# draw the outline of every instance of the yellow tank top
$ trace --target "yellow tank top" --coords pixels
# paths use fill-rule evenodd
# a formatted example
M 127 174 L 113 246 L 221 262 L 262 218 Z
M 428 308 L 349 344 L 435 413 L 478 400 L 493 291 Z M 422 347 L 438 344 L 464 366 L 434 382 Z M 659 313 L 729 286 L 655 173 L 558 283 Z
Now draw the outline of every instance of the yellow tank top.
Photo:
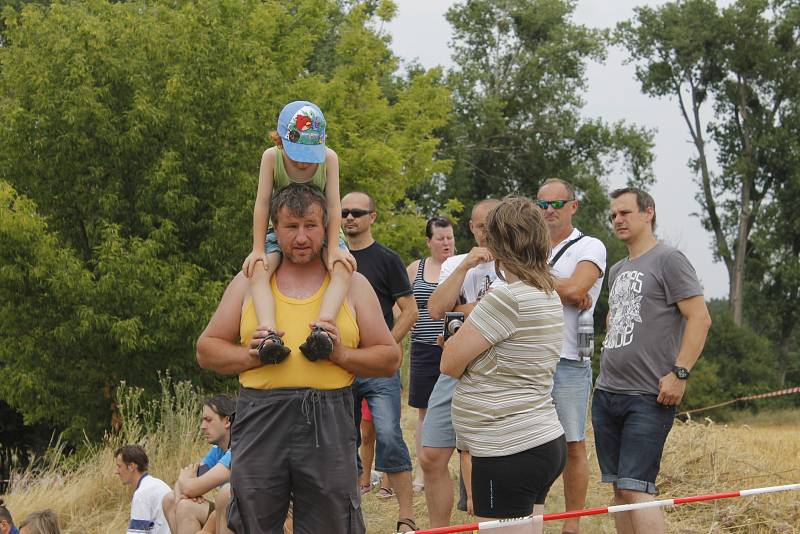
M 283 338 L 284 344 L 292 350 L 290 354 L 282 363 L 266 365 L 243 372 L 239 376 L 240 384 L 244 387 L 258 389 L 291 388 L 337 389 L 351 385 L 354 379 L 353 374 L 328 360 L 309 361 L 298 348 L 310 333 L 309 323 L 317 318 L 323 295 L 331 279 L 327 274 L 324 281 L 318 292 L 306 299 L 294 299 L 280 293 L 273 276 L 271 282 L 275 303 L 277 329 L 285 332 Z M 345 301 L 340 310 L 336 320 L 342 344 L 348 347 L 357 347 L 360 339 L 357 322 Z M 244 346 L 249 346 L 252 335 L 258 325 L 252 299 L 248 299 L 243 310 L 240 326 L 240 337 Z

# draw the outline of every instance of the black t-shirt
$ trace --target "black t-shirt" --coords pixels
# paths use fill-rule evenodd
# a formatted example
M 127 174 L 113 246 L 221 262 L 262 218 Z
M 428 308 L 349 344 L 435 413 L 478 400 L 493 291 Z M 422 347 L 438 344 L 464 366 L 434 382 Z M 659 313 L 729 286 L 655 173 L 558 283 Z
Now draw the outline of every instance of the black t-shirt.
M 391 329 L 394 323 L 392 308 L 397 298 L 412 294 L 412 290 L 405 267 L 397 253 L 379 243 L 375 242 L 364 249 L 350 251 L 357 261 L 358 267 L 358 272 L 365 276 L 377 294 L 386 324 Z

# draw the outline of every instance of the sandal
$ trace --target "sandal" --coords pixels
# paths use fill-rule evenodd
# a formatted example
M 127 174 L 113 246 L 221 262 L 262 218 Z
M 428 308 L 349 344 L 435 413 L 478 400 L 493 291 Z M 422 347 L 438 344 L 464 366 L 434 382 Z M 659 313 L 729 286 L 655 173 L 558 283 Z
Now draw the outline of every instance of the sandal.
M 315 361 L 319 359 L 327 359 L 330 355 L 333 349 L 333 342 L 325 329 L 318 327 L 314 327 L 304 343 L 299 348 L 309 361 Z
M 395 493 L 393 489 L 389 487 L 381 486 L 375 494 L 376 498 L 383 500 L 390 499 L 395 497 Z
M 396 532 L 401 532 L 401 527 L 408 527 L 412 530 L 404 532 L 416 532 L 418 529 L 414 519 L 412 518 L 399 518 L 396 525 Z
M 262 364 L 277 364 L 282 362 L 290 354 L 291 349 L 285 346 L 281 338 L 273 331 L 269 331 L 268 335 L 260 343 L 257 348 L 260 360 Z
M 372 490 L 372 486 L 371 483 L 360 484 L 360 493 L 363 497 L 364 494 L 368 493 Z

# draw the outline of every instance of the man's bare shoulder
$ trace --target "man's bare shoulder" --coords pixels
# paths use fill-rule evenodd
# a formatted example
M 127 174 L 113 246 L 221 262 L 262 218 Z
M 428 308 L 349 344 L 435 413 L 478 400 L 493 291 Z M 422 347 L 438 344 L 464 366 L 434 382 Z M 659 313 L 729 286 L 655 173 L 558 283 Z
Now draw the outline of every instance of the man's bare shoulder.
M 231 298 L 239 298 L 243 301 L 249 294 L 249 280 L 241 270 L 229 283 L 225 291 L 225 296 Z
M 373 289 L 369 282 L 364 275 L 356 271 L 352 273 L 352 277 L 350 286 L 349 295 L 351 298 L 360 296 L 364 296 L 366 288 Z

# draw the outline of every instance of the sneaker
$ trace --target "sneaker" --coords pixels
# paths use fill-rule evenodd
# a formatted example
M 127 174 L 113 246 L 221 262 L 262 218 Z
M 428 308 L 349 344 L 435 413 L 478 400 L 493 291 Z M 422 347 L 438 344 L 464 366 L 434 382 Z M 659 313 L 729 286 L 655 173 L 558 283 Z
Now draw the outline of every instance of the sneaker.
M 281 338 L 274 332 L 270 331 L 268 335 L 261 342 L 257 348 L 260 360 L 262 364 L 277 364 L 283 361 L 290 353 L 292 350 L 285 346 Z
M 333 349 L 333 343 L 330 337 L 325 330 L 319 327 L 314 327 L 304 343 L 299 348 L 309 361 L 315 361 L 319 359 L 328 359 Z

